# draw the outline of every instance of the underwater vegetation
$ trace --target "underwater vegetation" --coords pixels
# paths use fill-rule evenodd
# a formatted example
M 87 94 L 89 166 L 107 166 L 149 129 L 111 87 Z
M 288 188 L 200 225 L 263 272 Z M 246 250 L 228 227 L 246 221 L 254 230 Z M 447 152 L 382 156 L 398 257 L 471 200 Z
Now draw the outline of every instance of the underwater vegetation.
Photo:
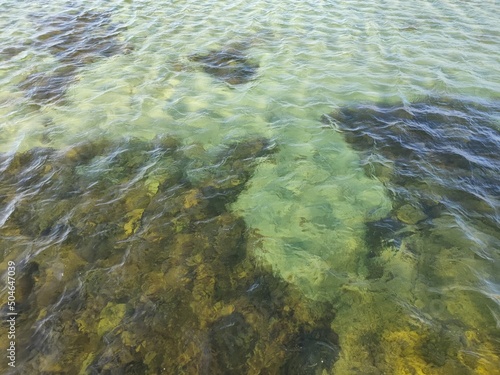
M 320 141 L 312 145 L 293 165 L 280 162 L 281 153 L 291 151 L 262 137 L 247 138 L 206 151 L 201 144 L 186 144 L 168 135 L 148 141 L 136 139 L 98 139 L 59 149 L 40 147 L 23 152 L 0 154 L 0 271 L 10 259 L 17 263 L 18 367 L 22 373 L 129 374 L 440 374 L 496 374 L 500 365 L 498 323 L 498 232 L 493 200 L 470 202 L 467 195 L 450 195 L 445 179 L 453 177 L 457 187 L 463 175 L 494 198 L 498 155 L 492 142 L 497 133 L 484 111 L 460 103 L 428 102 L 405 106 L 413 117 L 399 115 L 395 105 L 348 107 L 325 117 L 321 143 L 331 141 L 327 134 L 348 136 L 355 151 L 339 143 L 338 154 L 322 155 Z M 447 164 L 438 138 L 419 138 L 418 124 L 445 132 L 446 137 L 460 124 L 461 133 L 486 145 L 482 147 L 451 139 L 448 143 L 468 154 L 471 165 Z M 432 175 L 419 172 L 425 163 L 436 166 Z M 6 349 L 6 330 L 0 332 L 0 349 Z M 299 176 L 300 185 L 286 178 L 293 173 Z M 361 162 L 365 169 L 343 168 Z M 449 111 L 447 116 L 432 116 L 432 112 Z M 391 202 L 382 189 L 382 183 L 391 195 Z M 457 121 L 450 115 L 471 117 Z M 401 144 L 389 150 L 390 141 Z M 354 179 L 344 179 L 346 169 Z M 5 289 L 0 298 L 6 302 Z
M 270 158 L 276 150 L 270 142 L 261 138 L 243 140 L 222 149 L 214 161 L 199 167 L 207 172 L 195 180 L 185 172 L 193 162 L 192 145 L 186 146 L 173 137 L 159 137 L 151 141 L 103 139 L 74 145 L 65 149 L 37 148 L 21 153 L 0 155 L 0 202 L 2 222 L 0 244 L 2 261 L 15 260 L 18 265 L 18 279 L 23 281 L 18 300 L 18 369 L 24 373 L 121 374 L 316 374 L 329 373 L 341 351 L 336 333 L 330 328 L 336 312 L 331 303 L 307 300 L 299 291 L 256 263 L 248 249 L 248 229 L 243 220 L 227 209 L 243 190 L 259 160 Z
M 369 249 L 366 260 L 368 282 L 344 286 L 345 293 L 338 298 L 336 318 L 333 325 L 342 349 L 341 356 L 335 367 L 335 373 L 394 374 L 497 374 L 500 367 L 500 354 L 496 348 L 498 341 L 498 313 L 500 306 L 497 293 L 500 238 L 498 213 L 500 134 L 490 114 L 495 112 L 495 106 L 484 107 L 468 102 L 444 99 L 431 99 L 406 105 L 364 104 L 343 107 L 322 118 L 323 123 L 339 132 L 358 153 L 366 174 L 382 181 L 391 194 L 393 208 L 386 217 L 366 222 L 365 241 Z
M 498 213 L 500 190 L 498 177 L 500 173 L 500 133 L 496 127 L 493 119 L 487 115 L 493 108 L 482 108 L 476 104 L 451 99 L 430 99 L 426 101 L 412 103 L 407 105 L 369 104 L 341 108 L 333 113 L 323 116 L 322 121 L 332 126 L 343 134 L 346 141 L 363 154 L 363 163 L 368 174 L 385 181 L 390 181 L 395 197 L 399 202 L 395 207 L 395 216 L 404 223 L 415 224 L 429 216 L 437 216 L 444 206 L 450 207 L 457 205 L 465 208 L 470 215 L 488 219 L 491 226 L 497 228 L 500 224 Z M 405 195 L 409 197 L 418 197 L 418 202 L 405 200 Z
M 207 53 L 190 55 L 189 60 L 199 63 L 204 71 L 208 74 L 230 85 L 235 85 L 247 83 L 255 78 L 259 65 L 248 58 L 246 51 L 249 43 L 234 43 L 217 50 L 212 50 Z
M 27 97 L 37 103 L 53 103 L 61 100 L 68 87 L 75 79 L 78 68 L 92 63 L 101 58 L 110 57 L 114 55 L 127 52 L 128 48 L 117 39 L 124 27 L 111 23 L 111 12 L 99 12 L 87 10 L 47 15 L 32 14 L 32 18 L 37 30 L 30 43 L 32 47 L 41 51 L 47 51 L 57 60 L 58 66 L 51 71 L 33 72 L 18 86 L 25 91 Z

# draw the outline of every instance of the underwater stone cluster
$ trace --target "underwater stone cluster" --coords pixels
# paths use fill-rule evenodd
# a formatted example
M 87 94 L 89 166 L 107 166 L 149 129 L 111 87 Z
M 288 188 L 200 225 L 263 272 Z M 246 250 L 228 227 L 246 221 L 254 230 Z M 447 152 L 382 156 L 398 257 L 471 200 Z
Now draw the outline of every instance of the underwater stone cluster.
M 103 140 L 78 144 L 63 150 L 37 148 L 22 153 L 1 155 L 0 202 L 3 208 L 12 205 L 0 237 L 3 260 L 15 259 L 19 265 L 19 277 L 24 280 L 19 299 L 19 357 L 24 359 L 18 366 L 26 373 L 41 373 L 140 374 L 146 373 L 241 374 L 316 374 L 331 368 L 339 355 L 338 337 L 330 327 L 336 312 L 330 303 L 309 301 L 296 289 L 274 276 L 271 271 L 257 265 L 248 251 L 248 230 L 243 220 L 228 211 L 228 205 L 235 201 L 253 172 L 257 159 L 269 157 L 275 151 L 266 140 L 258 138 L 227 146 L 214 163 L 202 167 L 210 171 L 198 182 L 191 180 L 184 170 L 192 161 L 192 146 L 184 147 L 177 139 L 162 137 L 149 142 L 133 139 L 117 141 Z

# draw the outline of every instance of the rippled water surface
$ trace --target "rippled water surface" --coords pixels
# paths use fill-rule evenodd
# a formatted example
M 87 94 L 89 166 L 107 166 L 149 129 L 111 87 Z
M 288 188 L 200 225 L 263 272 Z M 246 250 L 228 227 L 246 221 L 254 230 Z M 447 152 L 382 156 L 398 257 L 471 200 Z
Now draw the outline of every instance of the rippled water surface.
M 0 24 L 0 255 L 3 284 L 0 305 L 5 320 L 15 315 L 15 339 L 8 322 L 2 327 L 0 346 L 6 354 L 14 339 L 15 360 L 4 355 L 0 361 L 4 373 L 40 374 L 500 374 L 500 34 L 498 1 L 343 1 L 335 2 L 115 1 L 57 2 L 0 2 L 3 12 Z M 15 284 L 9 282 L 9 265 L 15 264 Z

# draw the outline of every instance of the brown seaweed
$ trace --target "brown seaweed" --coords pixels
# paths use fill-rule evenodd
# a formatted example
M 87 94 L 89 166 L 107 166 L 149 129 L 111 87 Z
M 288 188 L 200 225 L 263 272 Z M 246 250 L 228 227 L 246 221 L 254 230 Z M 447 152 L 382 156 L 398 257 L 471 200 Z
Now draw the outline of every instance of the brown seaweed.
M 250 234 L 243 220 L 229 212 L 227 207 L 244 188 L 256 165 L 256 157 L 270 156 L 275 150 L 267 140 L 256 138 L 229 145 L 207 168 L 210 172 L 202 182 L 191 181 L 185 172 L 191 160 L 178 140 L 163 136 L 150 142 L 136 140 L 112 141 L 106 140 L 80 144 L 62 151 L 41 148 L 3 158 L 4 173 L 0 176 L 2 207 L 6 207 L 16 197 L 20 197 L 2 229 L 1 245 L 9 241 L 7 234 L 15 234 L 22 249 L 17 257 L 27 257 L 33 243 L 44 249 L 32 255 L 31 264 L 36 264 L 36 277 L 29 276 L 26 290 L 30 303 L 19 326 L 18 346 L 23 348 L 17 368 L 24 373 L 190 373 L 194 374 L 279 373 L 291 368 L 311 374 L 323 370 L 330 371 L 339 354 L 338 338 L 330 327 L 336 312 L 331 304 L 307 300 L 299 291 L 256 263 L 249 252 Z

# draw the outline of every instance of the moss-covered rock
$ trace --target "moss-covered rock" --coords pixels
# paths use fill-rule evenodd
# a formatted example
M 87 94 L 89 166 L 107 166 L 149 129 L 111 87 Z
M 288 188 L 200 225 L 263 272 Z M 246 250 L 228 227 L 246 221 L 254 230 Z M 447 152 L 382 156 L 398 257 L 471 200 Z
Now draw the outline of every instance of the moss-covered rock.
M 99 321 L 97 327 L 97 333 L 100 337 L 114 329 L 116 329 L 122 320 L 125 315 L 127 308 L 125 304 L 117 304 L 109 302 L 104 308 L 101 312 L 99 316 Z
M 423 220 L 427 217 L 423 211 L 413 205 L 409 204 L 405 204 L 396 211 L 396 215 L 399 220 L 406 224 L 414 225 Z

